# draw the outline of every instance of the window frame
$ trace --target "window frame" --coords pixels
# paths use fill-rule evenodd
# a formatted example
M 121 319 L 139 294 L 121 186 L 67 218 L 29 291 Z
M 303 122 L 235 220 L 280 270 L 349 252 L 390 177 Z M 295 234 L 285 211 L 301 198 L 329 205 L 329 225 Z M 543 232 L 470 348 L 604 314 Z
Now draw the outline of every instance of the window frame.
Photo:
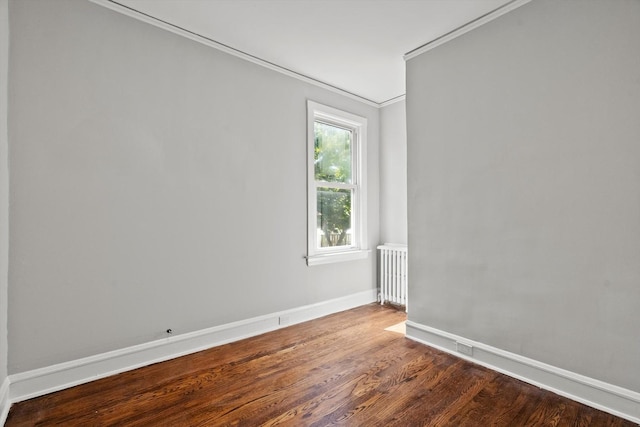
M 308 100 L 307 105 L 307 174 L 308 244 L 306 260 L 308 266 L 368 258 L 369 251 L 367 247 L 366 184 L 367 180 L 366 167 L 366 153 L 367 119 L 363 117 Z M 315 133 L 314 126 L 316 121 L 350 130 L 352 134 L 351 151 L 352 159 L 351 184 L 316 181 L 314 156 L 315 148 Z M 317 243 L 317 190 L 321 187 L 352 189 L 351 223 L 352 240 L 348 246 L 318 248 Z

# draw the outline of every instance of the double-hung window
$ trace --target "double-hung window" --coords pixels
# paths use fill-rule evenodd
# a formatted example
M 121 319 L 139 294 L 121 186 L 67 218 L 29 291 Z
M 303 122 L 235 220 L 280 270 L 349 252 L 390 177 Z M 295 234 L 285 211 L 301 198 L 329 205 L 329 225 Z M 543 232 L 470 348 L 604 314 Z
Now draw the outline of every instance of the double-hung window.
M 307 264 L 311 265 L 365 258 L 368 256 L 366 233 L 366 183 L 365 156 L 367 119 L 355 115 L 310 101 L 307 102 L 308 117 L 308 245 Z

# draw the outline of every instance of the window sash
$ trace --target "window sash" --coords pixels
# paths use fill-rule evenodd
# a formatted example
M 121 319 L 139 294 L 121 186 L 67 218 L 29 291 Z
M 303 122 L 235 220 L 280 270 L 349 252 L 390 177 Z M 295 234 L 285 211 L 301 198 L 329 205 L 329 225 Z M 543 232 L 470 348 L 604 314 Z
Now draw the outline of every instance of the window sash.
M 359 236 L 357 224 L 358 212 L 357 200 L 358 198 L 358 190 L 357 186 L 351 185 L 331 186 L 321 182 L 316 182 L 316 190 L 315 194 L 316 198 L 316 216 L 320 214 L 318 210 L 317 201 L 319 198 L 321 192 L 317 190 L 321 188 L 335 189 L 343 191 L 349 191 L 350 203 L 350 225 L 348 229 L 350 238 L 349 243 L 347 244 L 331 246 L 322 246 L 322 238 L 315 238 L 315 248 L 317 252 L 333 252 L 341 250 L 351 250 L 358 247 Z M 321 235 L 321 228 L 318 223 L 318 219 L 316 219 L 316 236 Z
M 357 130 L 352 127 L 345 126 L 342 124 L 327 120 L 316 118 L 313 123 L 315 133 L 315 123 L 317 123 L 346 131 L 350 133 L 351 135 L 349 155 L 350 166 L 349 177 L 348 181 L 334 181 L 320 180 L 315 177 L 315 163 L 314 166 L 314 178 L 316 181 L 351 184 L 357 184 L 358 179 L 357 172 L 357 153 L 358 135 Z M 315 148 L 315 139 L 314 141 L 314 150 Z M 315 160 L 315 154 L 314 156 L 314 162 Z

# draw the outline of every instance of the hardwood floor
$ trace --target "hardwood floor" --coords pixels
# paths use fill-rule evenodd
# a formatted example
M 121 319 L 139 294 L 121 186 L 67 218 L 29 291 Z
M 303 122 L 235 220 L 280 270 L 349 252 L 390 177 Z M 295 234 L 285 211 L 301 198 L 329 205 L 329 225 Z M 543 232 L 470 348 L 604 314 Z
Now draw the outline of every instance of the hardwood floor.
M 405 321 L 404 312 L 372 304 L 259 336 L 135 370 L 13 405 L 5 426 L 62 425 L 100 426 L 107 425 L 134 426 L 167 426 L 268 425 L 312 426 L 340 425 L 353 426 L 489 426 L 630 426 L 634 424 L 404 338 L 402 334 L 384 329 Z

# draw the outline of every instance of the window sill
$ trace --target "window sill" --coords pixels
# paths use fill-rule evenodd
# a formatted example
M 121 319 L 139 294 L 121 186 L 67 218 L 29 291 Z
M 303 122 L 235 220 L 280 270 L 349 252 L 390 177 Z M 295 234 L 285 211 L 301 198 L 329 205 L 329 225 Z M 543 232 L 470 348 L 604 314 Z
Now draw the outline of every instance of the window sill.
M 367 259 L 371 250 L 351 250 L 353 251 L 338 252 L 323 254 L 319 254 L 311 256 L 306 256 L 307 265 L 310 266 L 341 262 L 363 259 Z

